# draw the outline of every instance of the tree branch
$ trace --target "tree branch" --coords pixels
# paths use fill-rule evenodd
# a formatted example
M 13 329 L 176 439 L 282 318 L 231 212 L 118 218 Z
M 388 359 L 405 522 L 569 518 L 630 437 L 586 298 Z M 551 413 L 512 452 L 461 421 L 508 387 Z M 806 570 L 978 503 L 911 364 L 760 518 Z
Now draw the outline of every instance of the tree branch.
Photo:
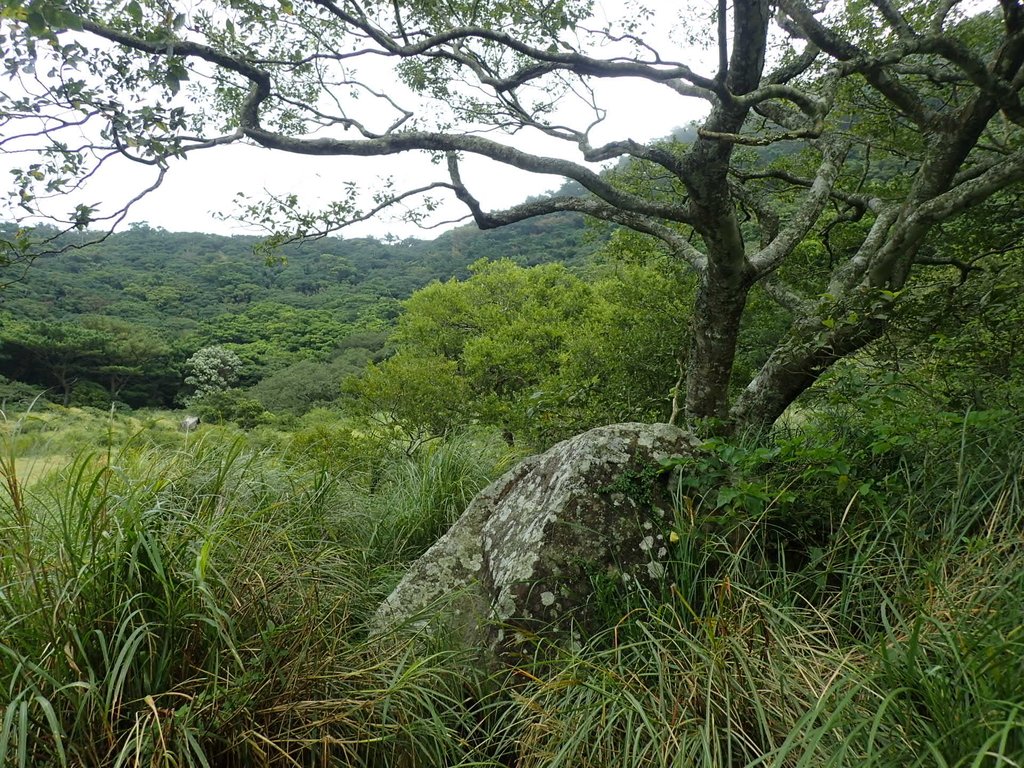
M 809 317 L 813 313 L 814 303 L 807 297 L 802 295 L 793 287 L 779 278 L 774 272 L 760 283 L 766 294 L 784 309 L 801 318 Z
M 849 149 L 849 142 L 833 140 L 826 143 L 823 149 L 823 159 L 806 197 L 799 209 L 791 215 L 789 223 L 769 245 L 750 257 L 750 261 L 760 275 L 772 273 L 781 263 L 806 236 L 820 216 L 830 196 L 844 158 Z
M 880 11 L 882 15 L 896 31 L 900 38 L 914 38 L 917 34 L 912 28 L 900 11 L 888 0 L 871 0 L 872 4 Z
M 1024 150 L 1019 150 L 1012 155 L 990 168 L 980 175 L 965 181 L 923 203 L 912 213 L 910 218 L 922 222 L 933 223 L 950 217 L 982 202 L 996 192 L 1001 190 L 1012 184 L 1024 181 Z
M 795 22 L 811 42 L 847 66 L 838 68 L 839 72 L 860 72 L 875 89 L 923 129 L 931 130 L 941 122 L 939 115 L 927 107 L 925 103 L 916 93 L 905 87 L 873 56 L 843 38 L 834 31 L 824 26 L 801 0 L 780 0 L 780 6 Z
M 486 77 L 483 82 L 497 91 L 513 89 L 555 70 L 565 70 L 580 75 L 603 78 L 637 77 L 656 82 L 683 80 L 704 90 L 727 95 L 722 86 L 713 79 L 699 75 L 683 64 L 668 64 L 602 59 L 586 56 L 577 52 L 531 46 L 506 32 L 478 26 L 461 26 L 424 36 L 414 43 L 407 45 L 398 44 L 391 36 L 374 26 L 366 19 L 343 11 L 331 0 L 311 0 L 316 4 L 327 9 L 340 20 L 363 31 L 387 53 L 405 58 L 421 55 L 436 55 L 465 63 L 459 55 L 443 46 L 471 39 L 496 43 L 537 63 L 522 68 L 507 78 Z
M 626 226 L 636 231 L 651 235 L 665 243 L 673 253 L 697 270 L 703 269 L 707 258 L 695 248 L 684 235 L 651 217 L 629 212 L 593 199 L 567 196 L 531 201 L 497 212 L 486 212 L 462 181 L 456 153 L 448 152 L 447 165 L 453 188 L 457 196 L 469 209 L 478 227 L 482 229 L 492 229 L 554 212 L 571 212 L 582 213 L 599 219 Z
M 886 243 L 891 230 L 899 215 L 899 207 L 894 205 L 887 207 L 877 205 L 872 207 L 880 210 L 867 235 L 852 258 L 833 272 L 828 285 L 827 294 L 834 296 L 844 296 L 864 278 L 871 266 L 873 259 Z
M 449 152 L 466 152 L 482 156 L 525 171 L 560 176 L 575 180 L 607 203 L 622 208 L 624 211 L 686 224 L 692 223 L 689 214 L 679 206 L 667 205 L 618 190 L 599 175 L 577 164 L 562 159 L 531 154 L 479 136 L 411 131 L 373 139 L 344 140 L 329 138 L 305 139 L 286 136 L 265 130 L 257 126 L 242 126 L 245 134 L 262 146 L 292 153 L 319 156 L 383 156 L 414 150 Z

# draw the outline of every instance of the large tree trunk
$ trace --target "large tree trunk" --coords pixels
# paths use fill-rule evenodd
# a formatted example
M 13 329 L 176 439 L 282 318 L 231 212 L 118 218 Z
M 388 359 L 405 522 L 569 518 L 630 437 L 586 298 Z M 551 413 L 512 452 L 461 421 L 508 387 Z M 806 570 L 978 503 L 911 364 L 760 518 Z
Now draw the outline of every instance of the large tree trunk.
M 702 270 L 694 306 L 686 380 L 685 414 L 687 421 L 711 419 L 723 423 L 728 416 L 729 388 L 741 321 L 749 291 L 758 276 L 747 258 L 744 239 L 729 182 L 729 171 L 734 144 L 720 137 L 741 130 L 750 112 L 749 106 L 723 103 L 713 109 L 685 161 L 689 214 L 706 248 L 707 262 Z M 762 77 L 771 7 L 767 0 L 738 0 L 734 4 L 732 52 L 725 32 L 726 2 L 719 2 L 719 74 L 733 94 L 744 94 L 756 88 Z
M 749 276 L 744 269 L 726 275 L 710 266 L 708 272 L 703 275 L 697 292 L 694 309 L 686 381 L 685 417 L 688 422 L 709 419 L 724 422 L 728 415 L 729 387 L 737 346 L 740 325 L 751 283 Z
M 65 407 L 69 407 L 73 390 L 74 380 L 66 376 L 59 376 L 58 381 L 62 394 L 62 405 Z
M 890 300 L 880 301 L 881 291 L 898 292 L 907 284 L 920 250 L 936 221 L 918 214 L 928 203 L 952 188 L 957 174 L 997 109 L 990 98 L 982 96 L 960 113 L 958 131 L 934 147 L 917 171 L 911 190 L 898 209 L 878 216 L 874 226 L 854 259 L 844 268 L 835 273 L 827 291 L 838 298 L 827 311 L 820 308 L 795 321 L 787 336 L 780 342 L 763 367 L 735 401 L 728 415 L 732 430 L 770 427 L 805 390 L 809 389 L 836 361 L 856 352 L 882 335 L 894 310 Z

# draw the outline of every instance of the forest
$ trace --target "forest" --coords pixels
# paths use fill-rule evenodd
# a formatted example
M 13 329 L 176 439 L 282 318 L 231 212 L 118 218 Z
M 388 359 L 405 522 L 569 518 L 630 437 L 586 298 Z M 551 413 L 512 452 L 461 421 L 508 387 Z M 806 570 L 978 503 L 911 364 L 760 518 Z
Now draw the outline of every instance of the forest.
M 13 88 L 0 94 L 0 150 L 15 159 L 0 246 L 0 766 L 409 766 L 741 768 L 1011 768 L 1024 762 L 1024 6 L 1016 0 L 974 6 L 950 0 L 869 0 L 839 4 L 746 0 L 694 5 L 684 20 L 658 3 L 597 24 L 590 2 L 461 3 L 221 0 L 201 6 L 160 0 L 0 0 L 0 55 Z M 474 628 L 507 644 L 470 640 L 457 588 L 409 620 L 381 625 L 382 611 L 419 568 L 446 579 L 429 558 L 524 477 L 569 478 L 565 447 L 620 423 L 680 430 L 691 449 L 594 483 L 577 495 L 633 510 L 601 530 L 573 528 L 567 538 L 608 542 L 641 525 L 661 558 L 636 571 L 563 544 L 560 574 L 583 573 L 586 583 L 564 625 L 487 607 Z M 273 235 L 235 238 L 119 223 L 124 211 L 79 202 L 78 191 L 122 159 L 153 172 L 158 186 L 177 162 L 235 142 L 323 160 L 426 154 L 431 181 L 392 180 L 365 199 L 351 182 L 319 209 L 295 196 L 249 199 L 246 215 Z M 665 138 L 599 140 L 607 80 L 634 84 L 638 100 L 606 107 L 640 110 L 642 86 L 706 108 Z M 482 204 L 478 158 L 559 181 L 558 191 L 500 208 Z M 471 221 L 430 240 L 347 238 L 344 227 L 404 206 L 418 225 L 448 219 L 450 203 Z M 523 149 L 519 134 L 533 132 L 576 154 Z M 495 578 L 494 542 L 484 542 L 480 582 Z M 365 60 L 395 64 L 383 91 Z M 543 485 L 518 512 L 541 509 L 555 489 Z M 567 596 L 556 589 L 536 596 L 547 607 Z
M 0 306 L 0 375 L 30 388 L 7 385 L 23 399 L 44 391 L 45 397 L 61 404 L 100 407 L 181 407 L 187 394 L 185 364 L 190 356 L 206 346 L 225 345 L 241 357 L 238 386 L 246 389 L 263 380 L 267 410 L 293 414 L 340 397 L 337 382 L 383 352 L 385 339 L 404 298 L 433 280 L 465 277 L 472 262 L 481 259 L 509 259 L 526 267 L 545 260 L 580 265 L 604 235 L 585 233 L 582 218 L 564 215 L 491 233 L 462 228 L 433 241 L 411 240 L 393 245 L 371 240 L 325 239 L 284 247 L 272 253 L 255 253 L 262 239 L 164 232 L 142 224 L 72 252 L 36 260 L 23 277 L 11 268 Z M 331 391 L 299 394 L 287 405 L 274 400 L 271 391 L 286 390 L 302 381 L 328 387 Z M 98 233 L 85 232 L 76 237 L 82 244 L 97 240 Z

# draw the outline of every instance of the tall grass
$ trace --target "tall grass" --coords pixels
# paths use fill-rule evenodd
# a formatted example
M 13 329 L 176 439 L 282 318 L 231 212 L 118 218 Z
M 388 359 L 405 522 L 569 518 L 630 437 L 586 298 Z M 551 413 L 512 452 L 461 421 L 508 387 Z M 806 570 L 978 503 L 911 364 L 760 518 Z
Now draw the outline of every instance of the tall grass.
M 127 445 L 116 451 L 81 454 L 50 480 L 22 489 L 9 458 L 0 463 L 6 493 L 0 502 L 0 677 L 6 697 L 0 729 L 0 765 L 244 765 L 314 763 L 321 758 L 404 742 L 442 761 L 460 741 L 443 739 L 424 725 L 442 706 L 444 686 L 462 689 L 453 668 L 441 663 L 453 653 L 441 651 L 435 659 L 402 657 L 400 644 L 386 655 L 367 643 L 362 625 L 352 617 L 367 615 L 387 591 L 389 585 L 367 583 L 364 562 L 335 532 L 344 528 L 345 510 L 331 507 L 341 481 L 287 469 L 273 451 L 251 451 L 242 440 L 198 440 L 175 451 Z M 452 694 L 449 716 L 462 698 Z
M 717 493 L 679 492 L 670 571 L 658 593 L 595 588 L 608 628 L 568 644 L 537 638 L 516 661 L 483 669 L 471 653 L 436 639 L 368 638 L 365 623 L 407 564 L 437 538 L 476 492 L 510 462 L 500 443 L 476 434 L 427 447 L 411 457 L 348 429 L 289 441 L 209 429 L 194 435 L 124 436 L 117 425 L 95 450 L 76 451 L 56 434 L 28 437 L 8 428 L 0 457 L 0 766 L 638 766 L 902 768 L 909 766 L 1024 766 L 1024 519 L 1021 429 L 1004 435 L 964 422 L 950 439 L 869 477 L 870 462 L 849 468 L 869 491 L 821 514 L 834 521 L 802 558 L 786 560 L 780 521 L 837 496 L 822 492 L 822 474 L 784 464 L 748 495 L 769 500 L 763 514 L 747 520 L 711 509 Z M 45 455 L 40 439 L 69 454 L 61 469 L 23 483 L 16 458 Z
M 934 445 L 915 461 L 873 480 L 881 489 L 858 507 L 854 497 L 808 563 L 796 568 L 765 556 L 780 551 L 772 521 L 789 512 L 771 509 L 757 519 L 729 520 L 692 507 L 693 496 L 681 496 L 668 589 L 656 595 L 614 593 L 622 619 L 603 633 L 554 654 L 542 653 L 512 676 L 513 703 L 500 705 L 505 748 L 520 766 L 829 766 L 848 768 L 914 766 L 1024 766 L 1024 506 L 1022 502 L 1023 443 L 1012 422 L 998 432 L 975 432 L 967 421 L 956 431 L 956 440 Z M 780 504 L 802 506 L 804 493 L 820 499 L 820 488 L 797 466 L 790 476 L 775 476 L 765 495 Z
M 383 481 L 374 501 L 380 511 L 370 545 L 374 552 L 388 552 L 406 562 L 419 556 L 443 534 L 463 512 L 475 495 L 493 479 L 509 468 L 513 458 L 502 441 L 492 434 L 484 435 L 463 434 L 444 442 L 428 443 L 411 459 L 402 457 L 390 464 L 387 478 Z

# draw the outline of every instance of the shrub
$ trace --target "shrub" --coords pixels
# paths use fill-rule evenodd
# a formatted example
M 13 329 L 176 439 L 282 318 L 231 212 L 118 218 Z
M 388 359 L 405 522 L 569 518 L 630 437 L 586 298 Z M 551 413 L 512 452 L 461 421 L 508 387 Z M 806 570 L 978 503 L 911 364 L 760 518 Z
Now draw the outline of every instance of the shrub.
M 245 429 L 252 429 L 260 425 L 270 423 L 274 416 L 265 410 L 261 402 L 248 396 L 240 389 L 228 389 L 221 391 L 212 391 L 190 398 L 189 407 L 203 422 L 212 423 L 232 422 Z
M 43 393 L 42 389 L 20 382 L 10 380 L 0 374 L 0 410 L 9 411 L 22 410 L 27 408 L 38 401 Z

